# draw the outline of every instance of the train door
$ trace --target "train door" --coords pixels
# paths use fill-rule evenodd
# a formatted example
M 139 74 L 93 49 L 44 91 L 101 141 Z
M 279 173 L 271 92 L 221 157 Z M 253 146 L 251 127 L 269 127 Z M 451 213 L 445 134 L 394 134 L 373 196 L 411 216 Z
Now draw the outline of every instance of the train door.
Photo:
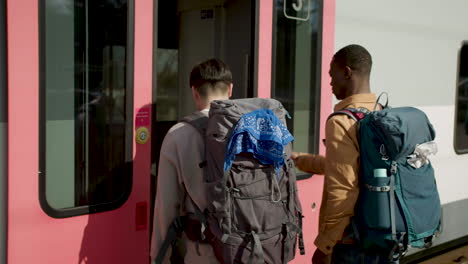
M 7 13 L 8 103 L 8 126 L 8 200 L 7 263 L 87 263 L 91 264 L 112 263 L 149 263 L 149 207 L 150 153 L 152 62 L 153 0 L 38 0 L 6 0 Z
M 0 74 L 0 264 L 6 264 L 6 234 L 7 204 L 7 170 L 6 166 L 7 142 L 7 115 L 6 72 L 6 9 L 5 0 L 0 0 Z
M 288 122 L 288 128 L 294 136 L 293 147 L 295 151 L 325 155 L 325 147 L 322 140 L 325 136 L 324 129 L 326 120 L 332 109 L 332 97 L 328 73 L 329 65 L 333 54 L 334 18 L 334 1 L 308 0 L 274 0 L 273 4 L 272 53 L 271 96 L 281 101 L 292 117 Z M 296 258 L 290 263 L 309 263 L 315 248 L 314 241 L 318 232 L 319 212 L 321 202 L 324 178 L 322 175 L 311 175 L 298 171 L 298 192 L 303 211 L 303 229 L 306 251 L 306 255 L 300 255 L 297 251 Z
M 153 174 L 156 175 L 160 147 L 163 139 L 168 129 L 184 116 L 196 110 L 189 85 L 189 75 L 192 68 L 195 64 L 212 57 L 219 58 L 229 65 L 233 74 L 234 87 L 233 92 L 233 98 L 248 97 L 253 96 L 253 36 L 255 29 L 254 21 L 255 1 L 245 0 L 179 0 L 177 1 L 157 1 L 157 17 L 155 21 L 154 64 L 156 81 L 153 88 L 154 117 L 155 123 L 153 131 Z

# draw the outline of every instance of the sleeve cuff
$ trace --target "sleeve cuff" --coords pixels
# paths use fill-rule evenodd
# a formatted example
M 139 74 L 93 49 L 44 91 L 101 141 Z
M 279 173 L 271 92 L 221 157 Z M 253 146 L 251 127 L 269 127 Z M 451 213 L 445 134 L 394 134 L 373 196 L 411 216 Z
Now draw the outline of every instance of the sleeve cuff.
M 324 236 L 319 234 L 315 240 L 314 244 L 318 247 L 317 248 L 325 254 L 328 255 L 332 253 L 333 248 L 336 243 Z

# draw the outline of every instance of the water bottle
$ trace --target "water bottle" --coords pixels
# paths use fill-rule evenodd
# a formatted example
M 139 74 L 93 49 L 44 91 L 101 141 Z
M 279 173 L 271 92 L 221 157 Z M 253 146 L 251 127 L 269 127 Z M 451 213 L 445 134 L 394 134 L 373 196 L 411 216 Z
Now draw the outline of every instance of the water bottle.
M 378 169 L 374 169 L 374 177 L 387 177 L 387 170 L 383 168 L 376 168 Z
M 374 212 L 375 228 L 382 229 L 389 229 L 391 226 L 390 216 L 389 199 L 389 192 L 377 191 L 378 192 L 373 192 L 372 197 L 374 201 Z M 388 185 L 389 179 L 387 173 L 387 169 L 383 168 L 378 168 L 373 170 L 374 174 L 373 174 L 375 181 L 375 185 L 380 187 Z

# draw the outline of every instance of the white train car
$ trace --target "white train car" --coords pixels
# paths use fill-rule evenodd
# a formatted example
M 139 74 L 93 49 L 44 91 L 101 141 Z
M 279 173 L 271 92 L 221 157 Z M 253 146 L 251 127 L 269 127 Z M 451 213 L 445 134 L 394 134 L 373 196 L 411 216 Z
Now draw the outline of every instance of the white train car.
M 335 50 L 350 43 L 358 43 L 368 48 L 373 57 L 374 63 L 371 75 L 371 89 L 376 93 L 385 92 L 389 93 L 389 102 L 391 106 L 415 106 L 426 112 L 436 131 L 436 142 L 438 146 L 438 152 L 432 159 L 443 209 L 443 231 L 435 241 L 433 251 L 438 245 L 451 246 L 468 241 L 468 189 L 468 126 L 467 105 L 468 87 L 466 83 L 468 75 L 468 44 L 464 42 L 468 39 L 467 17 L 468 5 L 464 0 L 445 1 L 434 0 L 420 1 L 374 1 L 370 0 L 358 1 L 337 0 L 336 5 L 335 32 Z

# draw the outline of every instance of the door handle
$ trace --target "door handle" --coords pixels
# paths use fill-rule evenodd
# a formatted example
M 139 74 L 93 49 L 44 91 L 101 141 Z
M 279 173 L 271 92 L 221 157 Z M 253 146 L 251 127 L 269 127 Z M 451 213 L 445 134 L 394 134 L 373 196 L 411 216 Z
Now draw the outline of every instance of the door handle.
M 142 201 L 144 202 L 138 202 L 136 205 L 136 222 L 135 220 L 136 226 L 136 231 L 145 230 L 147 227 L 147 215 L 148 217 L 147 210 L 148 206 L 146 201 Z

